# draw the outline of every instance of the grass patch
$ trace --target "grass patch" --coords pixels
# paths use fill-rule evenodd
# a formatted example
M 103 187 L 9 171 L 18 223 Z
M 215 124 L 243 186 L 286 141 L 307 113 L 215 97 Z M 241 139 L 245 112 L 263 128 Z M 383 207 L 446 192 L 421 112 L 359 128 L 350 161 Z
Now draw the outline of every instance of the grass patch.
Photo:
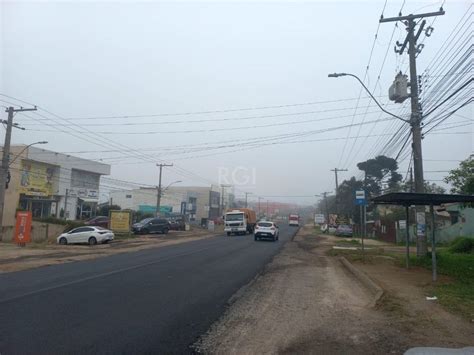
M 474 254 L 470 254 L 452 253 L 447 250 L 441 250 L 437 255 L 437 268 L 438 274 L 450 276 L 454 281 L 447 283 L 440 283 L 432 287 L 431 291 L 438 297 L 439 303 L 449 310 L 453 311 L 470 320 L 474 318 Z M 432 270 L 432 264 L 431 255 L 421 258 L 412 257 L 410 261 L 412 265 L 420 266 Z

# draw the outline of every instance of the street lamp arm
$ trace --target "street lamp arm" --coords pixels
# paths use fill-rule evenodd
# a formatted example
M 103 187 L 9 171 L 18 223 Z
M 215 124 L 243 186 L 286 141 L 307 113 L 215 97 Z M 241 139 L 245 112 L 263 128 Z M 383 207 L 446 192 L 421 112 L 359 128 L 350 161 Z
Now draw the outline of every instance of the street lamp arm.
M 328 77 L 332 77 L 336 78 L 342 76 L 349 76 L 353 77 L 358 80 L 365 90 L 370 96 L 381 110 L 395 118 L 396 118 L 407 123 L 410 123 L 410 121 L 400 117 L 390 112 L 383 108 L 370 91 L 358 76 L 355 75 L 350 73 L 335 73 L 331 74 L 328 74 Z
M 26 146 L 16 155 L 15 155 L 14 159 L 10 162 L 9 162 L 8 166 L 10 167 L 23 152 L 30 147 L 37 144 L 45 144 L 49 143 L 45 141 L 42 141 L 38 142 L 32 143 Z

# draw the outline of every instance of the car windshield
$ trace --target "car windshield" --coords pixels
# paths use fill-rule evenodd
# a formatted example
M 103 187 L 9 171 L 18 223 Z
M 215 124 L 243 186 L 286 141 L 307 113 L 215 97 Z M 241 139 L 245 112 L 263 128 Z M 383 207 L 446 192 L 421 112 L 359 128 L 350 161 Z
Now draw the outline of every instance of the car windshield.
M 243 219 L 243 214 L 241 213 L 239 214 L 227 214 L 226 217 L 226 221 L 242 221 Z
M 142 225 L 147 223 L 153 220 L 153 218 L 148 218 L 144 219 L 137 223 L 138 224 Z
M 259 222 L 258 225 L 260 227 L 270 227 L 274 224 L 270 222 Z

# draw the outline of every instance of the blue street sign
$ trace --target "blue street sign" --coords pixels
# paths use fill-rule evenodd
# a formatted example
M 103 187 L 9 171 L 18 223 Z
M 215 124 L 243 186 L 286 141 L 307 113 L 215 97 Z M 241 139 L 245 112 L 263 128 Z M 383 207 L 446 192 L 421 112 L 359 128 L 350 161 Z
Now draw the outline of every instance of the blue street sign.
M 358 205 L 367 205 L 367 199 L 366 201 L 365 191 L 363 190 L 358 190 L 356 191 L 355 192 L 355 204 Z

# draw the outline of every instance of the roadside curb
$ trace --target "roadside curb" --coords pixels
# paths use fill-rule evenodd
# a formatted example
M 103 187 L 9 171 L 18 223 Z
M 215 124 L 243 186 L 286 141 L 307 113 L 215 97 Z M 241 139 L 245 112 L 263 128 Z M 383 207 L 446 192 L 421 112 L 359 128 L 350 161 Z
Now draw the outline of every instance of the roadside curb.
M 362 271 L 357 268 L 344 257 L 342 255 L 339 259 L 344 266 L 372 293 L 375 295 L 371 303 L 371 307 L 374 307 L 382 297 L 384 294 L 384 290 L 379 286 L 366 274 Z

